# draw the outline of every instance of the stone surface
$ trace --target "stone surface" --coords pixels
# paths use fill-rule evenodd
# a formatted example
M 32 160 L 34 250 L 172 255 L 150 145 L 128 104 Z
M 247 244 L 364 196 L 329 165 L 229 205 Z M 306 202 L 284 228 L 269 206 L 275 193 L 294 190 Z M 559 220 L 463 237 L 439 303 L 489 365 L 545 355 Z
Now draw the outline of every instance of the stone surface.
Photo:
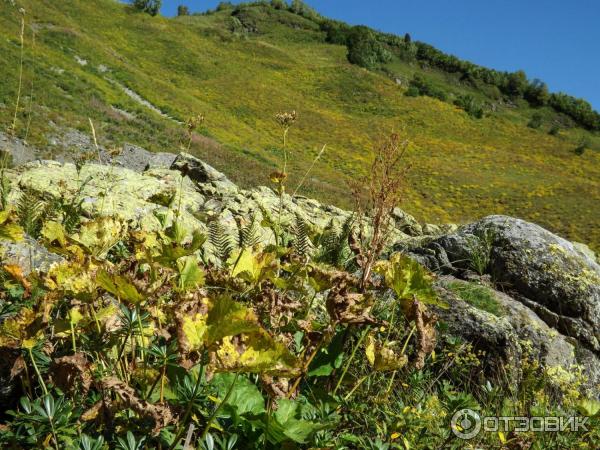
M 446 325 L 450 333 L 460 337 L 473 344 L 475 348 L 485 351 L 486 365 L 488 370 L 508 370 L 516 383 L 520 378 L 519 361 L 526 359 L 537 361 L 547 370 L 558 368 L 575 373 L 580 367 L 586 380 L 584 387 L 588 396 L 600 397 L 600 358 L 591 351 L 579 345 L 575 339 L 564 336 L 555 329 L 549 326 L 532 310 L 504 293 L 489 288 L 503 312 L 500 317 L 479 309 L 459 298 L 450 288 L 451 284 L 465 284 L 469 283 L 450 276 L 445 276 L 438 279 L 437 288 L 441 295 L 448 303 L 450 307 L 446 309 L 436 308 L 436 314 Z
M 454 233 L 443 236 L 415 252 L 417 259 L 430 267 L 451 273 L 467 269 L 472 258 L 473 242 L 489 241 L 489 265 L 487 270 L 496 283 L 500 283 L 518 300 L 534 311 L 546 324 L 555 328 L 563 334 L 575 338 L 595 352 L 600 352 L 600 265 L 569 242 L 535 224 L 505 216 L 490 216 L 463 227 Z
M 22 271 L 25 276 L 29 275 L 32 271 L 37 272 L 46 272 L 55 264 L 64 259 L 60 256 L 50 252 L 44 247 L 30 237 L 26 236 L 23 241 L 18 242 L 0 241 L 0 255 L 3 265 L 17 265 L 21 267 Z

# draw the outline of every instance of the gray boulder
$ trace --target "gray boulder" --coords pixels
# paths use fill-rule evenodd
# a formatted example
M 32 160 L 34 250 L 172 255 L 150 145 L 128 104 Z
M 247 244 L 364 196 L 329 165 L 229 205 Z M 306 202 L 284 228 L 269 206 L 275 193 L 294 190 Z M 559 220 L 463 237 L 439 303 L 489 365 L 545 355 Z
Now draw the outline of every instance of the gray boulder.
M 495 215 L 465 226 L 454 233 L 443 236 L 415 252 L 415 257 L 428 266 L 449 273 L 458 273 L 473 267 L 473 260 L 485 261 L 484 268 L 492 277 L 495 282 L 502 285 L 516 299 L 533 311 L 549 326 L 555 328 L 563 334 L 575 338 L 592 351 L 600 354 L 600 265 L 568 241 L 535 224 L 511 217 Z
M 4 240 L 0 240 L 0 258 L 3 265 L 16 265 L 20 267 L 25 277 L 32 272 L 39 272 L 46 273 L 53 265 L 63 261 L 62 257 L 56 254 L 50 252 L 33 238 L 26 236 L 21 242 L 15 242 Z
M 234 193 L 238 190 L 237 186 L 228 179 L 225 175 L 199 159 L 187 153 L 182 152 L 176 157 L 171 166 L 171 170 L 177 170 L 184 173 L 191 179 L 197 183 L 202 184 L 210 184 L 218 190 L 222 192 L 229 192 Z
M 124 144 L 122 151 L 113 161 L 121 166 L 136 172 L 142 172 L 151 169 L 168 169 L 176 159 L 177 155 L 163 152 L 158 153 L 154 153 L 140 147 L 130 144 Z
M 437 284 L 438 291 L 451 307 L 444 309 L 436 307 L 436 313 L 451 335 L 458 336 L 471 343 L 475 349 L 484 351 L 484 366 L 487 371 L 496 371 L 496 375 L 507 372 L 513 381 L 517 382 L 521 379 L 520 362 L 525 359 L 538 361 L 549 374 L 556 369 L 576 374 L 580 367 L 583 377 L 585 394 L 592 397 L 600 397 L 600 358 L 591 351 L 579 345 L 575 339 L 563 336 L 555 329 L 547 325 L 536 313 L 520 302 L 503 293 L 485 285 L 477 287 L 490 294 L 490 301 L 494 302 L 500 314 L 493 314 L 461 299 L 457 292 L 462 288 L 473 286 L 473 282 L 459 280 L 451 276 L 445 276 L 440 278 Z

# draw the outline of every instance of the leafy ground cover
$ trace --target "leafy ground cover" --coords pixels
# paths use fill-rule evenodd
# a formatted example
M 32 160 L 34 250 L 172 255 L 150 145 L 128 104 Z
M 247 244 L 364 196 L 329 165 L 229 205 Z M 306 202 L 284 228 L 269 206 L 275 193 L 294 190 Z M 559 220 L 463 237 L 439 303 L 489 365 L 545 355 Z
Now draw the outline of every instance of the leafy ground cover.
M 427 97 L 406 97 L 407 83 L 417 73 L 445 91 L 485 102 L 486 94 L 447 73 L 394 58 L 380 71 L 369 71 L 348 63 L 345 46 L 328 43 L 316 23 L 293 13 L 264 6 L 249 7 L 242 13 L 254 29 L 240 28 L 228 7 L 213 14 L 170 19 L 137 13 L 119 2 L 74 0 L 60 3 L 22 0 L 16 5 L 24 7 L 24 71 L 15 132 L 51 155 L 56 126 L 89 133 L 88 116 L 97 124 L 98 140 L 108 146 L 117 146 L 126 141 L 160 151 L 179 149 L 183 135 L 179 123 L 201 111 L 207 120 L 192 143 L 192 151 L 243 185 L 265 184 L 264 174 L 279 164 L 281 141 L 271 125 L 274 113 L 294 108 L 302 119 L 294 131 L 289 165 L 296 169 L 307 167 L 325 143 L 326 149 L 301 192 L 348 208 L 345 182 L 366 171 L 373 152 L 371 144 L 382 131 L 408 129 L 413 143 L 413 167 L 404 207 L 418 218 L 430 222 L 460 222 L 492 213 L 504 213 L 532 220 L 571 239 L 582 241 L 597 249 L 600 241 L 597 206 L 600 201 L 598 136 L 583 130 L 562 125 L 564 120 L 547 107 L 535 109 L 520 103 L 504 103 L 501 98 L 478 120 L 455 105 Z M 0 120 L 7 126 L 13 123 L 20 64 L 20 20 L 18 8 L 5 1 L 0 8 L 0 60 L 5 72 L 0 88 Z M 172 119 L 163 116 L 126 94 L 124 86 Z M 539 128 L 527 127 L 535 113 L 543 118 Z
M 523 382 L 516 385 L 505 373 L 492 371 L 482 363 L 486 354 L 447 334 L 432 312 L 432 305 L 446 309 L 449 305 L 438 297 L 433 274 L 399 252 L 384 259 L 372 250 L 380 247 L 376 231 L 365 237 L 357 220 L 312 233 L 301 221 L 287 225 L 264 212 L 262 222 L 251 219 L 239 225 L 239 240 L 224 235 L 218 222 L 209 222 L 207 234 L 183 227 L 177 191 L 167 211 L 157 212 L 161 227 L 155 232 L 133 227 L 109 215 L 83 218 L 77 192 L 56 199 L 24 191 L 14 203 L 5 201 L 13 185 L 3 176 L 0 239 L 23 244 L 26 234 L 61 259 L 44 273 L 27 272 L 19 265 L 3 265 L 0 275 L 0 346 L 3 373 L 11 372 L 3 382 L 3 408 L 0 414 L 0 447 L 5 448 L 106 449 L 226 449 L 335 448 L 406 449 L 419 448 L 593 448 L 598 439 L 600 403 L 582 398 L 572 377 L 548 371 L 534 361 L 522 360 Z M 583 414 L 590 417 L 589 428 L 575 433 L 484 433 L 469 442 L 458 439 L 451 429 L 451 417 L 465 407 L 488 415 L 534 416 Z M 488 306 L 489 300 L 479 286 L 458 293 Z M 272 234 L 271 244 L 258 238 L 266 229 Z

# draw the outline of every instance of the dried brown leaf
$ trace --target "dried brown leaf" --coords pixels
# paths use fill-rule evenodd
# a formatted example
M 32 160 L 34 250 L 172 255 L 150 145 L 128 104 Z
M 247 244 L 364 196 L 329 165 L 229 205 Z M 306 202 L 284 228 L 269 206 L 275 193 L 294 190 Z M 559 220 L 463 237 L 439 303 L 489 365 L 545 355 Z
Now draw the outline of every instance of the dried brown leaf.
M 424 366 L 426 356 L 432 352 L 435 348 L 436 342 L 436 335 L 435 326 L 437 318 L 432 312 L 428 311 L 424 304 L 415 299 L 410 303 L 405 305 L 404 312 L 408 320 L 415 321 L 417 341 L 417 353 L 412 365 L 417 369 L 421 370 Z
M 100 384 L 103 390 L 112 392 L 119 396 L 126 405 L 134 411 L 141 417 L 152 420 L 154 424 L 152 431 L 152 436 L 157 436 L 161 430 L 174 421 L 173 413 L 167 405 L 155 404 L 150 403 L 137 397 L 134 389 L 122 381 L 115 377 L 108 377 L 101 380 Z
M 71 393 L 77 390 L 82 392 L 82 395 L 86 395 L 92 383 L 92 377 L 90 368 L 91 364 L 88 362 L 84 353 L 79 352 L 72 355 L 54 359 L 51 368 L 51 377 L 54 385 L 55 385 L 65 392 Z
M 332 320 L 337 323 L 358 324 L 378 324 L 377 320 L 371 316 L 372 299 L 368 296 L 363 294 L 349 291 L 348 286 L 347 279 L 341 277 L 335 286 L 330 291 L 326 301 L 326 308 Z

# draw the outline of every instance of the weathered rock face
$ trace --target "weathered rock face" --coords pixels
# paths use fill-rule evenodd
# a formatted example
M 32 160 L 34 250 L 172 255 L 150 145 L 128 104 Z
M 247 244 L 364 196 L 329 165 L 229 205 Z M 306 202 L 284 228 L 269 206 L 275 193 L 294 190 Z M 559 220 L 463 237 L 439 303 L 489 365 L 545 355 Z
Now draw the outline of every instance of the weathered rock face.
M 474 256 L 472 251 L 489 252 L 487 270 L 494 280 L 513 293 L 516 298 L 538 314 L 544 322 L 568 336 L 574 337 L 595 352 L 600 352 L 600 265 L 572 244 L 537 225 L 518 219 L 505 216 L 490 216 L 464 227 L 455 233 L 444 236 L 429 244 L 418 256 L 426 265 L 439 267 L 448 272 L 458 269 L 467 269 Z
M 413 249 L 413 256 L 434 271 L 466 278 L 473 275 L 472 269 L 476 266 L 483 269 L 506 294 L 495 292 L 496 299 L 507 311 L 505 318 L 521 343 L 526 343 L 528 355 L 537 359 L 550 368 L 557 366 L 567 369 L 577 364 L 582 365 L 590 387 L 600 394 L 600 267 L 589 250 L 559 237 L 537 225 L 507 216 L 490 216 L 436 239 L 421 248 Z M 478 336 L 484 347 L 497 351 L 497 340 L 489 331 L 490 322 L 483 315 L 479 323 L 469 319 L 474 313 L 470 311 L 461 315 L 441 313 L 457 334 L 469 339 Z M 503 323 L 492 318 L 493 328 L 507 339 L 506 351 L 497 353 L 501 359 L 506 359 L 507 353 L 516 353 L 509 342 L 513 342 Z

